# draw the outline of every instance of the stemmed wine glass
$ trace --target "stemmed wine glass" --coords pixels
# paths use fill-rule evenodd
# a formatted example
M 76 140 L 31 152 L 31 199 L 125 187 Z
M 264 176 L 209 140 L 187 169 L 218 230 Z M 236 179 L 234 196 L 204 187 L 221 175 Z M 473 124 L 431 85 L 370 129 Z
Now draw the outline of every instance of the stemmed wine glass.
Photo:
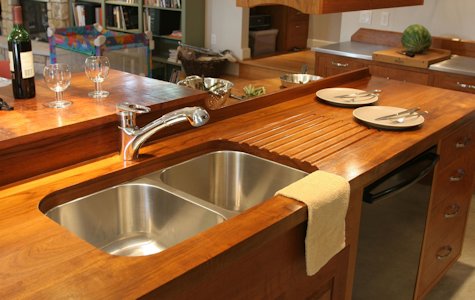
M 68 64 L 60 63 L 54 63 L 56 64 L 45 65 L 43 73 L 45 82 L 49 89 L 50 89 L 56 93 L 56 100 L 43 104 L 46 106 L 52 108 L 63 108 L 67 107 L 73 103 L 70 101 L 63 100 L 63 92 L 69 87 L 71 80 L 71 70 Z
M 110 66 L 110 63 L 108 58 L 104 56 L 91 56 L 86 58 L 85 63 L 85 71 L 86 75 L 90 80 L 94 82 L 95 86 L 95 91 L 87 93 L 89 97 L 96 98 L 100 98 L 107 97 L 110 92 L 102 90 L 102 82 L 104 81 L 108 74 Z

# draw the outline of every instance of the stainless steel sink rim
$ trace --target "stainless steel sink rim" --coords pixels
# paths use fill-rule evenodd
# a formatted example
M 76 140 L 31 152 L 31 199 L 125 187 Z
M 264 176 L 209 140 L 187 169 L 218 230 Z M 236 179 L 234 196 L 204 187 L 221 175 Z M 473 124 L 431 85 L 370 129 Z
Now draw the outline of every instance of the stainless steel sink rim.
M 172 189 L 176 192 L 183 192 L 187 197 L 191 196 L 211 204 L 227 212 L 240 213 L 272 197 L 276 191 L 305 176 L 309 173 L 241 151 L 225 150 L 219 150 L 206 153 L 150 174 L 143 177 L 152 180 L 167 189 Z M 171 183 L 163 177 L 169 172 L 192 164 L 191 170 L 184 170 L 180 176 L 188 176 L 186 182 L 194 182 L 190 185 L 177 182 Z M 215 179 L 204 183 L 202 173 L 207 173 L 208 169 L 217 169 L 216 174 L 210 175 Z M 244 180 L 238 177 L 246 173 Z M 249 181 L 250 175 L 256 175 L 253 179 Z M 200 183 L 204 190 L 198 191 Z M 222 178 L 226 178 L 227 182 L 221 182 Z M 197 168 L 200 172 L 191 172 Z M 256 169 L 254 164 L 261 164 Z M 205 161 L 211 157 L 212 161 Z M 224 163 L 218 160 L 225 159 Z M 205 160 L 201 165 L 200 160 Z M 261 173 L 267 173 L 268 177 Z
M 182 241 L 241 213 L 249 208 L 258 204 L 272 197 L 277 190 L 307 175 L 307 173 L 245 152 L 221 150 L 207 153 L 141 177 L 135 180 L 114 186 L 68 202 L 54 207 L 43 214 L 99 249 L 109 254 L 121 256 L 142 256 L 154 254 L 164 250 Z M 230 170 L 234 165 L 242 169 L 237 172 L 223 173 L 219 169 L 216 174 L 216 183 L 219 190 L 221 177 L 231 177 L 232 184 L 235 188 L 236 195 L 223 194 L 223 198 L 231 197 L 231 207 L 208 200 L 204 197 L 167 183 L 162 180 L 162 175 L 170 170 L 211 157 L 217 157 L 228 154 L 234 156 Z M 138 218 L 147 213 L 147 205 L 138 208 L 130 199 L 134 196 L 133 192 L 126 197 L 124 206 L 128 209 L 120 211 L 120 204 L 115 204 L 119 207 L 110 207 L 107 215 L 97 218 L 90 218 L 96 213 L 93 209 L 85 215 L 79 217 L 72 214 L 66 218 L 55 216 L 57 210 L 70 209 L 82 205 L 83 201 L 102 201 L 103 205 L 121 201 L 120 190 L 139 187 L 143 189 L 140 200 L 149 204 L 148 213 L 152 213 L 151 217 L 156 217 L 151 221 Z M 154 216 L 154 205 L 160 205 L 142 198 L 154 193 L 171 199 L 168 205 L 172 216 Z M 272 181 L 269 176 L 264 176 L 261 172 L 272 174 L 278 178 L 285 177 L 282 172 L 289 172 L 293 175 L 284 182 L 277 180 L 278 186 L 269 186 Z M 190 224 L 187 233 L 174 235 L 173 231 L 181 228 L 186 222 L 198 222 Z M 244 172 L 252 172 L 256 177 L 252 183 L 240 180 L 238 176 L 248 176 Z M 159 230 L 163 218 L 172 225 L 165 230 Z M 171 217 L 175 214 L 173 209 L 180 211 L 179 204 L 184 211 L 176 213 L 183 222 L 178 222 Z M 260 164 L 257 169 L 250 165 L 251 169 L 244 164 L 251 162 Z M 136 218 L 128 218 L 129 211 L 135 212 L 140 215 Z M 239 193 L 249 193 L 251 198 L 240 197 Z M 196 220 L 197 216 L 205 218 L 202 223 Z M 266 190 L 262 191 L 262 186 L 267 182 Z M 97 211 L 103 209 L 95 203 Z M 118 218 L 123 217 L 113 222 L 109 218 Z M 193 178 L 192 185 L 199 185 Z M 112 200 L 107 198 L 112 192 Z M 95 227 L 88 223 L 97 223 Z M 96 199 L 102 196 L 107 199 Z M 117 196 L 113 191 L 118 191 Z M 92 234 L 87 230 L 93 230 Z M 198 169 L 202 172 L 199 165 Z

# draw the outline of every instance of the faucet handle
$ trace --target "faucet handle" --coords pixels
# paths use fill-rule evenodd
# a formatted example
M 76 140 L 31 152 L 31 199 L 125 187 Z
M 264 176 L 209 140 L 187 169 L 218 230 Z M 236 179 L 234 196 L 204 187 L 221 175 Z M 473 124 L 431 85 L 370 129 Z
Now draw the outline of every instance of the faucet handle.
M 125 102 L 117 104 L 117 109 L 121 112 L 128 112 L 141 114 L 150 112 L 151 110 L 150 108 L 142 105 Z
M 128 103 L 129 102 L 124 102 L 116 105 L 117 111 L 118 109 L 117 115 L 119 115 L 120 120 L 120 124 L 119 128 L 123 130 L 132 130 L 136 129 L 136 114 L 148 113 L 152 110 L 148 107 L 136 104 Z

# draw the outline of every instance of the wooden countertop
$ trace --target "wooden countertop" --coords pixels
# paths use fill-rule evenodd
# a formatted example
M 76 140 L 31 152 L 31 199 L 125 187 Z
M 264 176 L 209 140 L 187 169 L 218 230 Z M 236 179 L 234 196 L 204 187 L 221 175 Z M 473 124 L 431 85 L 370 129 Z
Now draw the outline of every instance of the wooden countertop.
M 317 168 L 338 174 L 350 181 L 352 190 L 356 191 L 435 144 L 444 136 L 463 125 L 475 121 L 475 95 L 367 76 L 369 72 L 362 70 L 340 77 L 330 77 L 324 80 L 225 108 L 211 113 L 216 121 L 202 127 L 164 136 L 144 147 L 139 161 L 124 163 L 114 152 L 0 188 L 0 272 L 2 279 L 1 298 L 137 298 L 162 287 L 167 290 L 184 286 L 178 279 L 206 276 L 205 272 L 219 268 L 226 253 L 237 255 L 270 239 L 278 233 L 306 221 L 306 208 L 302 203 L 280 196 L 274 198 L 175 246 L 155 255 L 143 257 L 121 257 L 109 255 L 95 248 L 47 218 L 38 208 L 43 198 L 61 202 L 111 186 L 214 149 L 238 149 L 276 160 L 309 171 Z M 377 88 L 384 90 L 378 105 L 407 107 L 418 106 L 430 112 L 423 126 L 417 130 L 401 131 L 383 131 L 370 128 L 355 121 L 350 108 L 334 107 L 315 99 L 315 90 L 331 86 L 343 86 L 368 90 Z M 144 80 L 145 86 L 138 89 L 132 86 L 136 94 L 131 99 L 141 99 L 142 93 L 153 102 L 154 97 L 148 92 L 155 89 L 156 82 Z M 91 102 L 85 103 L 89 109 L 101 105 Z M 107 113 L 99 109 L 103 119 L 113 117 Z M 76 107 L 83 100 L 74 99 Z M 116 86 L 125 93 L 129 93 L 121 86 Z M 163 86 L 165 94 L 169 87 Z M 357 201 L 352 193 L 352 201 Z
M 72 132 L 78 128 L 77 124 L 81 124 L 82 129 L 87 124 L 106 123 L 111 120 L 116 121 L 116 104 L 132 99 L 136 103 L 148 106 L 152 106 L 156 109 L 162 109 L 173 102 L 177 101 L 183 104 L 189 102 L 191 97 L 195 99 L 203 97 L 202 93 L 189 89 L 184 89 L 168 82 L 160 81 L 115 70 L 111 70 L 106 80 L 103 84 L 103 89 L 111 92 L 109 97 L 99 100 L 87 97 L 87 93 L 94 89 L 93 83 L 87 79 L 83 73 L 73 73 L 70 87 L 64 93 L 64 98 L 73 102 L 72 106 L 63 110 L 58 110 L 45 107 L 44 103 L 53 101 L 55 96 L 54 92 L 48 89 L 39 75 L 36 79 L 36 97 L 29 99 L 14 99 L 11 89 L 11 85 L 0 88 L 0 96 L 13 107 L 13 111 L 0 111 L 2 122 L 0 126 L 0 150 L 22 143 L 17 138 L 24 139 L 28 136 L 32 137 L 44 138 L 46 133 L 56 134 L 50 130 L 66 130 Z M 137 91 L 142 91 L 138 95 Z

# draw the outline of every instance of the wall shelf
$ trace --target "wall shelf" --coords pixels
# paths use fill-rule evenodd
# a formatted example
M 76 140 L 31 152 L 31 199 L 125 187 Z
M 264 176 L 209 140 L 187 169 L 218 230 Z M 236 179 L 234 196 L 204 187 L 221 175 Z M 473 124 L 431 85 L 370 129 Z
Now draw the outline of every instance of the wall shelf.
M 180 0 L 180 8 L 172 7 L 162 7 L 149 0 L 135 0 L 129 1 L 107 0 L 73 0 L 71 6 L 72 15 L 78 12 L 74 12 L 76 6 L 84 4 L 92 6 L 89 10 L 90 15 L 93 11 L 95 16 L 87 16 L 86 18 L 90 22 L 84 25 L 90 25 L 96 22 L 100 23 L 105 29 L 115 31 L 127 33 L 142 33 L 148 31 L 152 32 L 154 48 L 152 52 L 152 69 L 166 69 L 175 68 L 182 65 L 168 60 L 170 49 L 177 49 L 179 41 L 194 46 L 203 47 L 204 43 L 204 30 L 205 0 Z M 157 79 L 168 80 L 168 72 L 157 72 L 152 72 Z M 181 32 L 181 37 L 170 36 L 175 31 Z M 164 64 L 171 66 L 164 68 Z M 93 10 L 97 8 L 100 13 Z

